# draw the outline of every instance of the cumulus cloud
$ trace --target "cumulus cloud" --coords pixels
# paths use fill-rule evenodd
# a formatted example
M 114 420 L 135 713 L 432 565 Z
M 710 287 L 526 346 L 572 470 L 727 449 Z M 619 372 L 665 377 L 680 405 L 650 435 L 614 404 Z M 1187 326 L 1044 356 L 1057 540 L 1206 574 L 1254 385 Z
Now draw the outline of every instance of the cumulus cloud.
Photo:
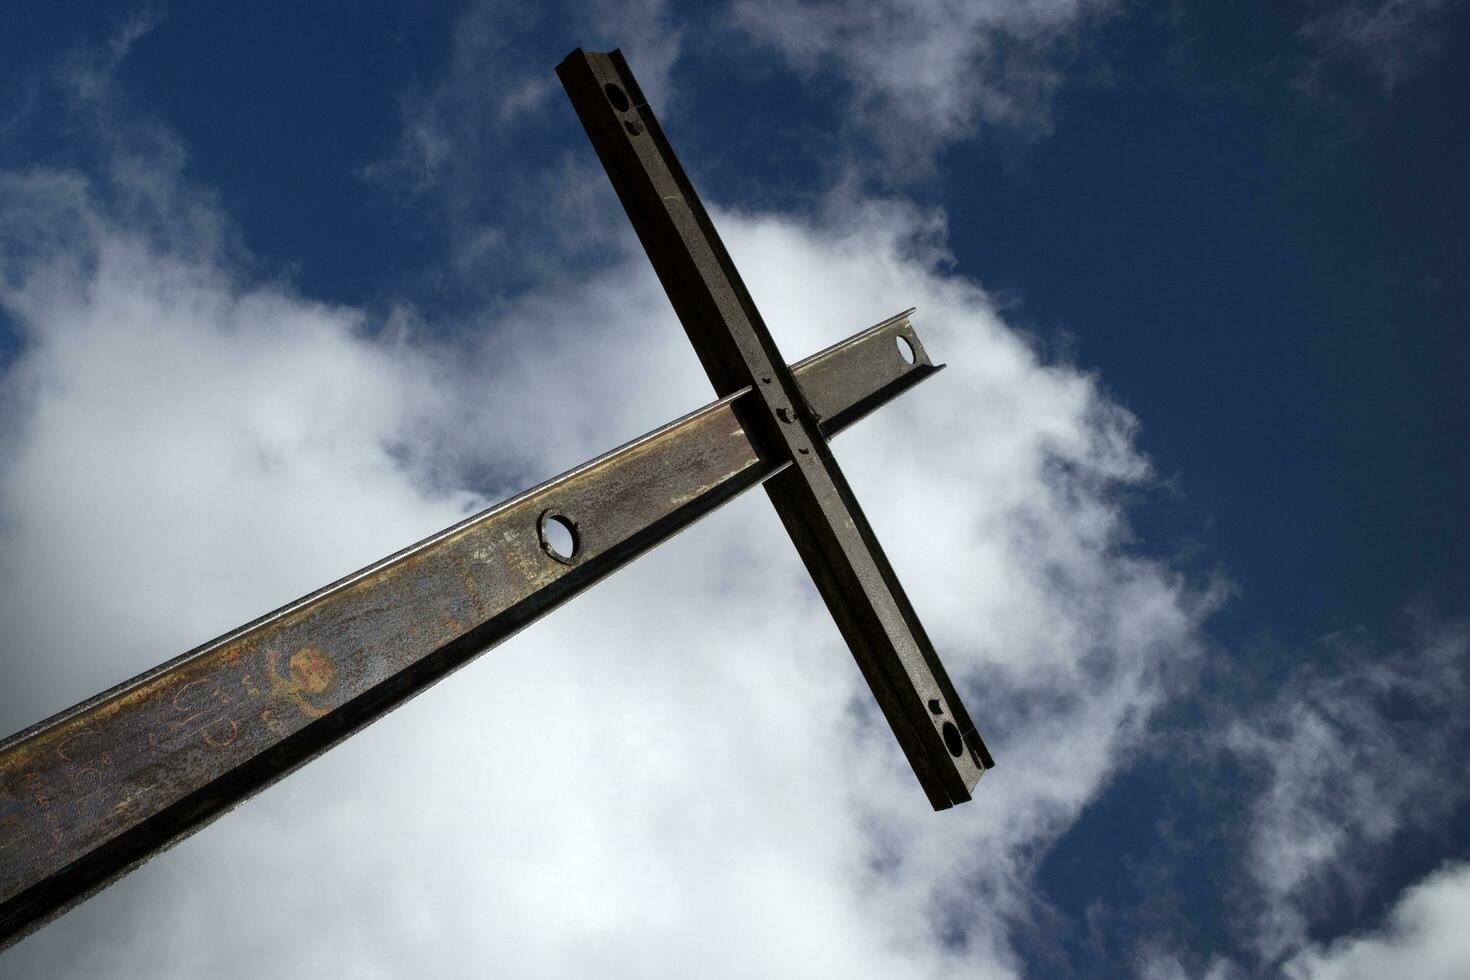
M 464 494 L 428 499 L 401 471 L 387 448 L 406 407 L 425 396 L 401 365 L 413 352 L 358 342 L 359 313 L 304 301 L 268 284 L 242 288 L 229 272 L 197 256 L 211 252 L 194 229 L 181 236 L 199 252 L 160 251 L 145 232 L 120 230 L 101 213 L 87 181 L 76 175 L 41 171 L 0 177 L 0 236 L 29 250 L 0 267 L 0 300 L 24 331 L 25 352 L 4 376 L 6 465 L 0 478 L 6 508 L 0 619 L 5 620 L 8 649 L 56 658 L 49 668 L 12 676 L 0 688 L 0 716 L 13 731 L 30 715 L 66 707 L 85 687 L 106 687 L 165 649 L 183 646 L 257 610 L 255 603 L 284 601 L 379 551 L 353 525 L 388 528 L 395 538 L 413 537 L 463 511 Z M 241 521 L 266 512 L 297 528 L 276 543 L 277 559 L 262 564 L 216 562 L 209 555 L 235 546 Z M 134 646 L 128 629 L 109 634 L 103 624 L 129 622 L 140 616 L 156 620 Z M 211 582 L 160 591 L 159 576 L 178 575 L 181 584 L 207 568 Z M 12 657 L 6 673 L 25 668 Z
M 1131 551 L 1121 492 L 1151 483 L 1132 419 L 1082 370 L 1045 360 L 976 283 L 954 273 L 941 213 L 864 195 L 844 184 L 806 216 L 714 208 L 716 222 L 787 355 L 793 359 L 911 304 L 927 348 L 951 369 L 844 435 L 837 454 L 998 760 L 972 805 L 931 813 L 783 532 L 761 494 L 742 499 L 2 956 L 16 975 L 699 975 L 1010 976 L 1023 971 L 1015 937 L 1056 925 L 1033 881 L 1038 862 L 1109 784 L 1200 649 L 1200 623 L 1222 597 Z M 572 159 L 531 122 L 556 84 L 515 45 L 515 7 L 470 9 L 444 80 L 407 100 L 400 153 L 371 174 L 447 220 L 450 261 L 468 298 L 453 313 L 400 296 L 384 313 L 317 302 L 255 263 L 214 194 L 187 182 L 185 145 L 118 97 L 110 74 L 153 20 L 129 20 L 111 45 L 61 66 L 69 111 L 97 143 L 91 170 L 46 166 L 0 173 L 0 309 L 20 330 L 20 351 L 0 376 L 0 649 L 0 729 L 14 730 L 708 400 L 708 385 L 589 152 Z M 1425 974 L 1466 955 L 1457 934 L 1470 877 L 1452 865 L 1405 894 L 1381 931 L 1312 943 L 1312 926 L 1369 887 L 1374 856 L 1405 830 L 1430 825 L 1464 796 L 1451 774 L 1465 747 L 1466 629 L 1427 621 L 1416 643 L 1395 654 L 1342 640 L 1254 707 L 1215 703 L 1209 750 L 1246 770 L 1241 883 L 1229 896 L 1260 964 L 1303 978 Z M 811 4 L 769 10 L 751 0 L 735 18 L 805 69 L 844 73 L 858 103 L 920 128 L 919 153 L 985 124 L 1042 126 L 1056 76 L 1047 58 L 1105 5 L 1076 2 L 852 12 Z M 634 31 L 639 75 L 658 100 L 681 42 L 661 3 L 598 8 Z M 1216 950 L 1181 952 L 1164 937 L 1135 958 L 1141 976 L 1233 978 L 1251 972 Z
M 732 9 L 734 22 L 758 40 L 780 52 L 803 72 L 834 71 L 851 89 L 853 125 L 883 148 L 894 175 L 927 176 L 934 153 L 948 142 L 973 137 L 979 127 L 990 125 L 1041 133 L 1049 129 L 1052 97 L 1063 79 L 1059 56 L 1072 46 L 1090 24 L 1115 8 L 1111 0 L 998 0 L 852 3 L 816 0 L 788 3 L 777 0 L 737 0 Z
M 912 303 L 926 347 L 952 368 L 844 436 L 837 453 L 1000 763 L 973 805 L 931 813 L 777 520 L 759 494 L 742 499 L 5 954 L 19 974 L 238 975 L 700 975 L 1007 976 L 1019 969 L 1010 936 L 1035 916 L 1034 864 L 1125 760 L 1216 598 L 1132 553 L 1118 491 L 1151 478 L 1133 443 L 1137 423 L 1076 368 L 1050 363 L 1000 319 L 983 289 L 950 271 L 940 217 L 899 202 L 853 198 L 807 218 L 718 210 L 715 220 L 789 357 L 796 358 Z M 166 152 L 153 165 L 9 173 L 0 187 L 0 302 L 24 332 L 24 349 L 0 381 L 6 407 L 0 485 L 0 644 L 6 649 L 0 716 L 13 730 L 454 520 L 471 509 L 708 400 L 697 364 L 644 260 L 625 256 L 575 280 L 569 272 L 449 325 L 405 302 L 388 325 L 361 311 L 317 303 L 252 268 L 211 195 L 188 186 Z

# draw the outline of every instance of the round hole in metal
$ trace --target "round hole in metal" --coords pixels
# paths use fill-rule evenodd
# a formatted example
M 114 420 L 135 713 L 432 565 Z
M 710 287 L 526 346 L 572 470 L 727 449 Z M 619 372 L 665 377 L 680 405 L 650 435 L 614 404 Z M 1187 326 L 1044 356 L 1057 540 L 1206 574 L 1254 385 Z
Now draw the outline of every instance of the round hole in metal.
M 946 747 L 952 756 L 959 758 L 964 750 L 963 740 L 958 728 L 953 722 L 947 721 L 942 726 L 941 731 Z
M 604 86 L 604 90 L 611 104 L 620 112 L 625 112 L 630 108 L 630 103 L 627 96 L 621 88 L 614 83 L 608 83 Z
M 901 357 L 907 364 L 914 364 L 916 360 L 916 354 L 913 346 L 909 340 L 903 335 L 896 335 L 896 344 Z
M 581 547 L 579 531 L 576 523 L 564 515 L 548 510 L 541 517 L 539 530 L 541 546 L 551 558 L 569 565 L 579 554 Z

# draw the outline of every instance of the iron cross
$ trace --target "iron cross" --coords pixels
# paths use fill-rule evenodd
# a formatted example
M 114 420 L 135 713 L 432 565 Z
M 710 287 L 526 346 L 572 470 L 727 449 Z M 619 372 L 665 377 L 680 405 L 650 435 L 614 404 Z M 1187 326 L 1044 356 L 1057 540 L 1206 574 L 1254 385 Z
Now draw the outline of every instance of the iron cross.
M 747 489 L 763 484 L 934 809 L 966 801 L 991 759 L 829 449 L 829 439 L 865 414 L 936 373 L 905 312 L 788 367 L 620 52 L 588 53 L 578 49 L 558 65 L 558 74 L 716 391 L 716 401 L 0 742 L 0 948 L 9 945 L 379 717 Z

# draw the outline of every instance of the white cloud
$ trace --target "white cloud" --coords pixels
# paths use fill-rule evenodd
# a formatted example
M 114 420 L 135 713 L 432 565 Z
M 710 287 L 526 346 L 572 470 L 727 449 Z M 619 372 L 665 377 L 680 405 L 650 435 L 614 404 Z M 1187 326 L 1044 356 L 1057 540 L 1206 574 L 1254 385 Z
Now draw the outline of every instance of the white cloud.
M 1330 671 L 1316 665 L 1297 672 L 1272 699 L 1239 719 L 1222 735 L 1229 752 L 1251 772 L 1263 776 L 1262 790 L 1252 805 L 1246 836 L 1251 910 L 1248 926 L 1262 955 L 1272 962 L 1305 946 L 1308 926 L 1366 889 L 1382 847 L 1404 829 L 1433 825 L 1466 797 L 1462 781 L 1453 778 L 1470 731 L 1461 711 L 1467 694 L 1467 657 L 1470 635 L 1462 626 L 1424 623 L 1416 646 L 1399 653 L 1350 648 L 1342 637 L 1331 641 L 1338 650 Z
M 561 140 L 548 141 L 545 134 L 577 131 L 577 124 L 552 68 L 576 44 L 593 51 L 620 47 L 637 68 L 641 87 L 662 113 L 678 108 L 668 79 L 682 48 L 682 33 L 665 0 L 596 0 L 575 10 L 485 0 L 471 5 L 454 22 L 452 43 L 442 76 L 402 99 L 402 128 L 392 154 L 363 168 L 366 178 L 404 195 L 416 220 L 443 234 L 448 265 L 435 287 L 463 291 L 483 301 L 487 282 L 500 289 L 519 272 L 529 284 L 555 275 L 570 253 L 594 253 L 626 245 L 615 199 L 599 193 L 603 176 L 591 153 L 568 154 Z M 549 23 L 559 25 L 550 35 L 568 39 L 549 49 L 544 42 Z M 567 32 L 564 24 L 574 17 L 578 29 Z
M 1136 975 L 1142 980 L 1237 980 L 1247 974 L 1235 964 L 1223 959 L 1215 958 L 1202 970 L 1191 971 L 1177 956 L 1165 950 L 1151 948 L 1144 951 L 1135 961 Z
M 0 965 L 21 975 L 698 975 L 1009 976 L 1021 970 L 1011 935 L 1052 920 L 1031 880 L 1039 860 L 1105 786 L 1198 648 L 1198 625 L 1220 597 L 1130 553 L 1118 490 L 1152 479 L 1134 444 L 1137 423 L 1074 367 L 1045 363 L 946 256 L 943 215 L 838 188 L 814 217 L 718 211 L 715 219 L 788 356 L 795 358 L 912 303 L 926 347 L 951 369 L 845 435 L 837 453 L 1000 763 L 970 806 L 931 814 L 780 527 L 759 493 L 740 501 L 5 954 Z M 462 283 L 515 254 L 527 286 L 448 323 L 404 299 L 387 318 L 318 302 L 260 274 L 213 195 L 184 181 L 186 149 L 168 130 L 120 107 L 108 75 L 151 21 L 131 20 L 106 53 L 65 67 L 74 109 L 88 117 L 103 151 L 95 174 L 45 168 L 0 175 L 0 306 L 24 331 L 25 350 L 0 378 L 0 650 L 0 729 L 14 730 L 708 399 L 697 363 L 587 152 L 519 182 L 507 148 L 556 88 L 502 39 L 512 7 L 485 6 L 463 20 L 447 79 L 409 104 L 400 156 L 379 171 L 451 215 L 450 252 Z M 1262 780 L 1245 825 L 1248 920 L 1263 959 L 1306 977 L 1421 975 L 1456 955 L 1468 876 L 1453 867 L 1407 894 L 1384 933 L 1312 945 L 1306 932 L 1332 902 L 1363 888 L 1374 854 L 1399 831 L 1431 821 L 1463 792 L 1444 778 L 1464 737 L 1465 630 L 1435 626 L 1406 654 L 1346 656 L 1346 669 L 1298 671 L 1275 698 L 1228 723 L 1218 742 Z M 836 67 L 884 141 L 902 130 L 920 155 L 987 123 L 1041 127 L 1057 77 L 1046 58 L 1106 5 L 1071 2 L 917 8 L 766 7 L 752 0 L 737 18 L 804 68 Z M 657 101 L 681 42 L 661 2 L 599 8 L 645 44 L 631 53 Z M 1143 976 L 1233 978 L 1248 971 L 1211 950 L 1183 960 L 1164 937 L 1137 957 Z M 567 262 L 578 249 L 607 249 L 614 261 L 588 276 Z M 526 256 L 527 234 L 559 244 Z
M 721 212 L 716 219 L 788 356 L 797 357 L 912 303 L 927 347 L 952 368 L 845 435 L 837 454 L 1001 764 L 967 807 L 930 812 L 769 506 L 756 494 L 733 505 L 5 954 L 20 974 L 212 975 L 698 975 L 1009 976 L 1018 968 L 1008 932 L 1032 915 L 1034 862 L 1105 784 L 1165 691 L 1170 668 L 1193 655 L 1197 625 L 1212 603 L 1160 565 L 1129 555 L 1116 489 L 1149 479 L 1129 417 L 1074 368 L 1047 364 L 999 319 L 981 288 L 945 270 L 940 221 L 899 203 L 849 200 L 819 219 Z M 0 639 L 4 721 L 16 728 L 456 519 L 475 491 L 506 492 L 629 437 L 710 397 L 691 352 L 641 256 L 575 284 L 559 279 L 475 318 L 473 334 L 400 315 L 397 330 L 367 331 L 364 313 L 317 303 L 249 273 L 217 209 L 162 166 L 114 168 L 105 178 L 44 171 L 6 177 L 0 301 L 26 332 L 27 348 L 0 383 L 7 404 L 0 484 Z M 27 229 L 52 231 L 39 251 Z
M 932 155 L 947 142 L 974 137 L 979 126 L 997 125 L 1039 132 L 1049 128 L 1052 95 L 1063 80 L 1058 58 L 1094 20 L 1115 8 L 1112 0 L 948 0 L 853 2 L 738 0 L 733 7 L 734 22 L 757 39 L 773 47 L 804 71 L 834 70 L 850 87 L 853 103 L 848 115 L 857 130 L 871 136 L 885 151 L 893 173 L 925 177 L 932 164 Z
M 134 5 L 122 18 L 104 44 L 92 46 L 83 45 L 72 49 L 63 60 L 58 70 L 73 104 L 83 104 L 109 98 L 113 92 L 113 77 L 118 67 L 129 54 L 137 42 L 164 21 L 164 10 L 157 4 L 140 3 Z
M 258 603 L 279 603 L 377 554 L 383 541 L 415 536 L 461 513 L 466 495 L 425 498 L 386 450 L 400 419 L 425 393 L 413 389 L 413 351 L 366 344 L 355 337 L 362 317 L 352 311 L 311 303 L 270 285 L 242 286 L 228 271 L 192 256 L 159 251 L 142 235 L 121 231 L 100 212 L 86 181 L 74 175 L 40 172 L 0 177 L 0 236 L 37 247 L 28 230 L 45 229 L 53 236 L 40 253 L 0 267 L 0 300 L 26 330 L 26 351 L 4 380 L 6 466 L 0 474 L 0 494 L 6 502 L 1 609 L 9 648 L 58 657 L 55 668 L 0 686 L 0 716 L 15 729 L 26 715 L 63 708 L 85 687 L 104 687 L 165 649 L 186 646 L 258 611 Z M 267 519 L 282 535 L 258 563 L 219 559 L 239 542 L 240 524 Z M 141 635 L 112 627 L 139 617 L 149 620 Z M 78 600 L 51 591 L 60 581 Z
M 1304 21 L 1298 33 L 1313 52 L 1303 79 L 1308 88 L 1319 88 L 1321 74 L 1329 65 L 1345 63 L 1354 64 L 1371 74 L 1385 91 L 1391 91 L 1416 71 L 1442 48 L 1442 16 L 1459 0 L 1351 0 L 1321 7 Z
M 1408 890 L 1393 910 L 1386 928 L 1375 934 L 1353 936 L 1304 952 L 1287 965 L 1284 972 L 1295 980 L 1377 980 L 1390 977 L 1411 977 L 1417 980 L 1456 980 L 1465 976 L 1470 960 L 1470 891 L 1470 866 L 1448 865 Z

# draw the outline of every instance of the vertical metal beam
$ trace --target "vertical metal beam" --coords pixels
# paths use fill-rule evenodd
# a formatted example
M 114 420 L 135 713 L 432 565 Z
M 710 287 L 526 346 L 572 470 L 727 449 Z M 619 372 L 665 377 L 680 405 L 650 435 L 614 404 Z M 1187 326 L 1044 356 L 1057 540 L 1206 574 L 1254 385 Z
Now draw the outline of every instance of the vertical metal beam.
M 558 66 L 557 72 L 718 395 L 750 387 L 757 395 L 742 406 L 742 422 L 756 444 L 794 463 L 765 487 L 935 810 L 968 800 L 983 771 L 994 765 L 834 458 L 806 396 L 783 360 L 755 305 L 621 53 L 590 53 L 577 49 Z

